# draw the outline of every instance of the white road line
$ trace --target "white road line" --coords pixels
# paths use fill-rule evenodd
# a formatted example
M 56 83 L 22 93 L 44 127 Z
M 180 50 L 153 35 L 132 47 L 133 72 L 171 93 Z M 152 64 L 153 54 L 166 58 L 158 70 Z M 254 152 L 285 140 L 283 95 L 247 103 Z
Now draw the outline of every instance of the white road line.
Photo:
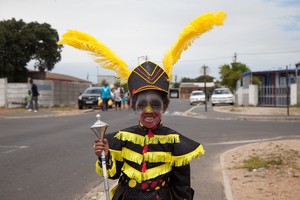
M 250 143 L 261 142 L 275 140 L 281 139 L 296 138 L 300 138 L 300 136 L 296 135 L 292 135 L 294 136 L 280 136 L 271 138 L 259 139 L 253 140 L 249 140 L 233 141 L 223 142 L 215 143 L 211 143 L 205 145 L 226 145 L 237 144 Z
M 10 153 L 15 151 L 28 148 L 30 146 L 14 146 L 0 145 L 0 150 L 2 148 L 7 149 L 9 149 L 2 152 L 0 153 L 5 154 Z

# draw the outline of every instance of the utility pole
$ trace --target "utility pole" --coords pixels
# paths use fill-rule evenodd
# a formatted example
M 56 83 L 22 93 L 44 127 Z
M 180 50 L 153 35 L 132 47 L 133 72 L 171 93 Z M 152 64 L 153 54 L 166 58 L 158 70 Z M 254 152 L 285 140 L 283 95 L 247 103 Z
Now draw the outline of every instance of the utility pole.
M 233 57 L 233 61 L 234 63 L 237 62 L 237 53 L 235 52 Z
M 286 66 L 286 98 L 287 112 L 288 117 L 289 115 L 289 90 L 288 75 L 288 66 Z
M 202 67 L 204 76 L 204 86 L 205 100 L 205 110 L 207 113 L 207 98 L 206 83 L 206 78 L 207 70 L 208 66 L 203 65 Z

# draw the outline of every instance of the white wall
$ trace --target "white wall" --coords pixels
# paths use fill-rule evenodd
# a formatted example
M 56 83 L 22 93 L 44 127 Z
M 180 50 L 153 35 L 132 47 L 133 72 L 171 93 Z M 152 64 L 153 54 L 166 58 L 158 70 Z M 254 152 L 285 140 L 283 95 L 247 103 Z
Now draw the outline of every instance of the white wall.
M 258 105 L 258 86 L 256 85 L 249 85 L 249 105 L 256 106 Z
M 290 89 L 290 99 L 291 97 L 290 101 L 290 105 L 296 105 L 297 103 L 297 84 L 291 84 Z
M 5 78 L 0 78 L 0 107 L 6 107 L 7 103 L 6 91 L 7 79 Z
M 39 105 L 45 107 L 60 106 L 77 105 L 78 95 L 83 92 L 86 88 L 90 86 L 88 83 L 84 83 L 53 80 L 33 80 L 37 86 L 40 94 L 39 99 Z M 19 107 L 24 107 L 25 103 L 25 96 L 27 93 L 30 85 L 26 83 L 7 83 L 7 78 L 2 78 L 0 81 L 0 107 L 6 107 L 10 108 Z

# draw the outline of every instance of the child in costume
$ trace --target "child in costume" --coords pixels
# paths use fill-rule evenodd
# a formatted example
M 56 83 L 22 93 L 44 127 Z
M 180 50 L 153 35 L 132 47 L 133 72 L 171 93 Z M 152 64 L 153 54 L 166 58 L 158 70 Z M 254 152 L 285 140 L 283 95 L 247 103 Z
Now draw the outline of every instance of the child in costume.
M 80 49 L 92 52 L 96 57 L 95 59 L 102 67 L 114 70 L 117 73 L 120 80 L 128 81 L 128 87 L 131 99 L 131 108 L 136 111 L 139 118 L 138 124 L 107 135 L 103 141 L 95 140 L 94 149 L 98 159 L 96 162 L 96 172 L 102 176 L 101 152 L 105 150 L 108 177 L 112 179 L 119 179 L 118 185 L 111 191 L 111 199 L 116 200 L 193 200 L 193 191 L 190 180 L 190 163 L 192 159 L 204 154 L 204 150 L 201 144 L 188 138 L 174 130 L 163 125 L 162 120 L 162 114 L 167 110 L 169 103 L 168 93 L 169 89 L 169 83 L 172 78 L 172 67 L 180 57 L 181 53 L 201 34 L 209 30 L 215 25 L 222 25 L 226 15 L 223 11 L 218 13 L 210 13 L 199 17 L 194 20 L 185 28 L 172 48 L 168 51 L 163 60 L 164 69 L 150 61 L 138 65 L 131 73 L 124 61 L 117 57 L 112 51 L 92 37 L 84 33 L 76 31 L 70 31 L 65 34 L 59 44 L 67 44 Z
M 109 178 L 119 178 L 119 184 L 114 192 L 113 199 L 130 199 L 139 200 L 143 199 L 152 200 L 163 199 L 167 200 L 174 199 L 192 199 L 193 195 L 193 191 L 190 184 L 190 162 L 192 158 L 195 158 L 204 153 L 202 145 L 185 137 L 176 131 L 164 126 L 161 119 L 162 115 L 166 110 L 169 104 L 168 91 L 169 84 L 166 73 L 157 65 L 149 61 L 135 68 L 128 81 L 128 87 L 132 97 L 132 109 L 137 112 L 139 119 L 138 124 L 111 134 L 106 134 L 106 138 L 103 143 L 99 140 L 95 140 L 95 153 L 99 158 L 103 149 L 106 152 L 108 165 L 107 164 Z M 102 174 L 100 159 L 96 164 L 96 170 L 98 174 Z

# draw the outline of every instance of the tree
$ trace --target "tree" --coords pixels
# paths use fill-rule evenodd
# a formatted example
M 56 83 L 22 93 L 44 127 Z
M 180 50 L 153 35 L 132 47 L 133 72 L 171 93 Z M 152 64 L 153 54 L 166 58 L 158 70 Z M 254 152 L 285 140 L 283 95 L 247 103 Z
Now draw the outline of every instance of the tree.
M 211 76 L 202 76 L 204 75 L 197 77 L 193 79 L 191 78 L 183 77 L 181 81 L 182 82 L 206 82 L 204 81 L 209 82 L 213 82 L 213 81 L 215 78 Z
M 246 65 L 238 62 L 234 62 L 230 65 L 226 64 L 222 66 L 219 68 L 219 72 L 221 80 L 221 84 L 224 86 L 228 87 L 230 90 L 234 91 L 235 89 L 236 83 L 240 78 L 241 74 L 248 71 L 251 71 Z
M 61 54 L 60 56 L 62 46 L 56 44 L 59 38 L 56 30 L 51 28 L 51 25 L 46 23 L 40 24 L 36 22 L 25 23 L 22 19 L 18 21 L 13 18 L 9 20 L 0 21 L 0 77 L 7 77 L 9 82 L 22 82 L 27 80 L 27 70 L 26 65 L 32 60 L 36 61 L 34 67 L 41 71 L 51 71 L 54 67 L 55 64 L 61 60 Z

